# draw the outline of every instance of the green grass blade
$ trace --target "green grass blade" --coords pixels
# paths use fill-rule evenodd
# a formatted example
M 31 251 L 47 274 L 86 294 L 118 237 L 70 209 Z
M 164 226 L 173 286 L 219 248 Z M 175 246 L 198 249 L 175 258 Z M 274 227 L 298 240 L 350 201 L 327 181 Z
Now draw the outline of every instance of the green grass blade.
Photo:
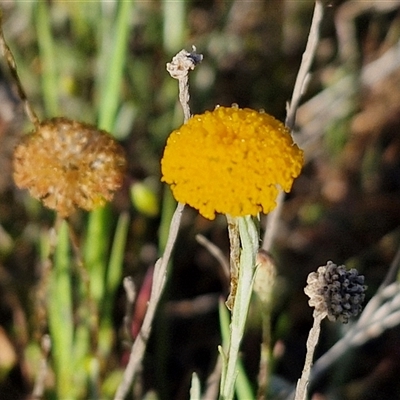
M 121 282 L 123 270 L 124 253 L 125 249 L 129 224 L 129 217 L 128 213 L 123 213 L 119 217 L 115 233 L 108 266 L 106 280 L 106 292 L 103 301 L 101 317 L 101 324 L 99 334 L 99 351 L 102 356 L 106 357 L 109 355 L 113 342 L 112 314 L 114 303 L 115 294 Z
M 129 216 L 127 212 L 120 214 L 115 233 L 108 266 L 106 286 L 107 299 L 104 305 L 104 310 L 111 305 L 110 299 L 113 299 L 116 291 L 120 283 L 121 283 L 123 266 L 124 254 L 129 224 Z
M 118 13 L 112 39 L 112 43 L 114 43 L 113 52 L 107 57 L 108 61 L 107 67 L 99 78 L 104 84 L 101 85 L 100 102 L 98 114 L 98 124 L 100 128 L 111 131 L 113 127 L 120 98 L 120 90 L 122 75 L 125 63 L 125 56 L 127 47 L 129 26 L 128 21 L 130 11 L 133 1 L 124 1 L 119 4 Z M 105 293 L 107 260 L 110 234 L 109 227 L 111 216 L 109 208 L 105 207 L 94 211 L 90 213 L 88 221 L 88 229 L 84 251 L 85 257 L 85 264 L 89 271 L 91 288 L 91 292 L 96 303 L 99 304 Z M 104 55 L 100 55 L 100 59 L 104 59 Z
M 59 115 L 58 97 L 59 87 L 58 89 L 57 58 L 55 52 L 55 48 L 50 23 L 51 20 L 47 1 L 39 1 L 36 5 L 35 15 L 36 19 L 37 35 L 41 64 L 42 88 L 45 110 L 47 117 L 53 117 Z
M 104 83 L 100 86 L 101 90 L 98 117 L 98 124 L 100 128 L 109 131 L 113 129 L 120 100 L 121 83 L 123 71 L 125 65 L 129 28 L 129 19 L 131 14 L 132 0 L 119 2 L 119 9 L 113 34 L 114 36 L 112 42 L 113 44 L 112 53 L 107 55 L 107 57 L 100 57 L 107 60 L 108 64 L 104 74 L 100 78 Z

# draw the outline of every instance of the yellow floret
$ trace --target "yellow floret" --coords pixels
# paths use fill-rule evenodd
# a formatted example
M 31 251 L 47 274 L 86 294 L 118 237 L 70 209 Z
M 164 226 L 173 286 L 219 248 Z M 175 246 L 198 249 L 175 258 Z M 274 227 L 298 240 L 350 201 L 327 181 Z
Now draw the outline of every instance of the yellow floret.
M 162 169 L 162 180 L 171 185 L 174 196 L 179 202 L 186 203 L 195 208 L 205 217 L 211 219 L 215 218 L 215 213 L 229 214 L 233 216 L 255 215 L 260 212 L 269 213 L 274 207 L 279 185 L 284 191 L 289 192 L 294 178 L 299 175 L 303 164 L 303 153 L 293 141 L 289 131 L 282 123 L 266 113 L 234 107 L 217 107 L 214 111 L 194 116 L 185 124 L 171 133 L 167 141 L 161 165 Z

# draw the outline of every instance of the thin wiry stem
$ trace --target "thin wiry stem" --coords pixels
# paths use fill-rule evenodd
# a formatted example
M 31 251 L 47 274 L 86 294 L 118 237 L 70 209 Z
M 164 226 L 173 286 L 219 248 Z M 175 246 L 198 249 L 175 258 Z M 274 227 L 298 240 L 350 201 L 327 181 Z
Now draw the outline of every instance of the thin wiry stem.
M 319 32 L 324 10 L 322 2 L 318 0 L 315 3 L 313 16 L 307 43 L 296 79 L 291 101 L 287 105 L 287 114 L 285 123 L 288 128 L 293 131 L 295 125 L 296 113 L 303 95 L 306 90 L 310 77 L 310 70 L 316 51 L 319 40 Z M 317 344 L 320 330 L 321 316 L 314 312 L 314 325 L 310 332 L 307 342 L 307 352 L 306 359 L 302 375 L 297 384 L 295 400 L 305 400 L 307 393 L 307 388 L 310 376 L 314 350 Z M 277 206 L 268 216 L 266 220 L 266 228 L 262 248 L 267 251 L 271 249 L 277 230 L 285 196 L 282 190 L 277 197 Z
M 221 270 L 224 276 L 223 277 L 224 287 L 226 282 L 230 282 L 230 264 L 224 255 L 221 249 L 219 248 L 202 235 L 196 235 L 196 240 L 201 244 L 214 256 L 221 266 Z M 217 399 L 218 397 L 220 382 L 222 370 L 222 360 L 219 354 L 213 372 L 209 376 L 206 383 L 206 387 L 204 393 L 201 398 L 203 400 L 213 399 Z
M 285 194 L 281 189 L 276 200 L 277 205 L 275 209 L 267 215 L 266 220 L 266 224 L 265 233 L 263 238 L 262 249 L 268 251 L 270 250 L 273 244 L 278 228 L 279 221 L 283 206 Z
M 317 0 L 315 4 L 313 16 L 305 52 L 303 54 L 301 64 L 296 79 L 291 101 L 288 103 L 286 121 L 285 119 L 285 124 L 289 129 L 293 130 L 295 123 L 296 113 L 303 95 L 306 91 L 310 76 L 310 69 L 314 59 L 318 44 L 320 35 L 320 26 L 323 19 L 324 7 L 321 1 Z
M 140 331 L 132 347 L 128 364 L 124 372 L 123 379 L 119 386 L 114 399 L 117 400 L 123 400 L 128 392 L 134 377 L 140 366 L 143 358 L 149 336 L 151 332 L 152 324 L 156 310 L 166 282 L 167 268 L 178 233 L 182 214 L 184 208 L 183 204 L 179 203 L 172 219 L 168 238 L 165 250 L 163 256 L 157 261 L 155 265 L 153 282 L 147 311 Z
M 168 237 L 163 256 L 155 264 L 152 287 L 147 310 L 139 333 L 132 347 L 127 367 L 124 372 L 123 379 L 118 388 L 114 400 L 120 400 L 124 399 L 140 366 L 143 359 L 146 347 L 151 331 L 153 321 L 156 310 L 165 286 L 167 275 L 167 269 L 177 237 L 185 204 L 179 203 L 178 204 L 171 221 Z M 167 70 L 173 78 L 178 79 L 179 83 L 179 97 L 184 113 L 185 124 L 190 117 L 189 97 L 188 72 L 194 69 L 197 64 L 202 60 L 202 55 L 196 53 L 193 46 L 193 52 L 189 53 L 184 50 L 180 52 L 173 58 L 172 62 L 167 64 Z
M 327 315 L 325 314 L 314 311 L 314 319 L 313 326 L 310 331 L 307 341 L 307 349 L 306 358 L 304 366 L 301 377 L 298 381 L 294 400 L 305 400 L 307 395 L 307 391 L 313 358 L 314 352 L 319 339 L 320 331 L 320 327 L 322 319 Z
M 50 277 L 53 269 L 55 249 L 56 249 L 60 226 L 64 220 L 57 214 L 54 224 L 48 231 L 47 243 L 48 247 L 45 254 L 42 254 L 43 258 L 41 261 L 41 277 L 36 290 L 35 299 L 35 309 L 37 322 L 37 331 L 36 333 L 38 337 L 42 337 L 45 331 L 47 330 L 48 318 L 47 306 L 48 306 L 47 300 Z
M 302 58 L 301 64 L 297 75 L 291 100 L 287 106 L 287 114 L 285 122 L 286 126 L 291 130 L 293 130 L 295 123 L 296 113 L 303 95 L 306 90 L 309 80 L 310 74 L 310 70 L 316 51 L 320 36 L 319 33 L 320 27 L 323 17 L 324 7 L 321 1 L 316 1 L 306 48 Z M 262 249 L 269 251 L 271 249 L 277 230 L 280 215 L 282 210 L 282 206 L 285 196 L 282 190 L 277 199 L 277 206 L 268 216 L 266 220 L 266 226 Z
M 200 234 L 197 234 L 196 237 L 197 242 L 204 246 L 210 253 L 219 263 L 223 272 L 225 278 L 228 280 L 230 279 L 230 266 L 229 262 L 226 258 L 221 249 L 210 241 L 207 238 Z
M 272 360 L 271 349 L 271 312 L 272 308 L 275 282 L 276 282 L 276 268 L 272 257 L 264 250 L 260 249 L 257 254 L 256 262 L 257 268 L 254 283 L 253 290 L 260 305 L 262 333 L 262 341 L 260 349 L 260 358 L 258 376 L 258 384 L 257 399 L 262 400 L 266 399 Z
M 38 324 L 37 330 L 38 330 L 37 334 L 41 336 L 41 342 L 42 358 L 40 362 L 39 371 L 33 388 L 32 395 L 33 399 L 43 399 L 45 387 L 45 382 L 47 378 L 48 370 L 48 360 L 51 348 L 53 343 L 51 337 L 47 334 L 44 333 L 48 328 L 49 313 L 47 301 L 51 276 L 53 269 L 54 259 L 58 238 L 58 233 L 63 220 L 57 213 L 57 216 L 53 227 L 49 229 L 47 241 L 48 247 L 42 261 L 42 275 L 36 293 L 36 304 Z
M 126 331 L 127 337 L 130 337 L 130 329 L 132 322 L 132 317 L 134 306 L 135 301 L 137 297 L 136 289 L 132 277 L 124 277 L 123 284 L 126 295 L 126 309 L 124 319 L 124 330 Z
M 24 105 L 25 111 L 28 117 L 35 127 L 38 127 L 40 123 L 39 119 L 36 114 L 29 102 L 25 91 L 20 80 L 17 70 L 15 59 L 10 49 L 5 40 L 2 27 L 2 13 L 0 9 L 0 50 L 7 63 L 9 69 L 13 79 L 17 87 L 18 94 L 20 98 Z
M 49 335 L 45 334 L 41 340 L 41 345 L 42 357 L 35 382 L 32 394 L 33 399 L 38 400 L 44 398 L 45 384 L 48 372 L 48 360 L 51 348 L 51 339 Z
M 350 349 L 363 344 L 370 340 L 379 336 L 386 330 L 400 324 L 400 307 L 398 303 L 400 302 L 399 287 L 397 282 L 386 287 L 385 291 L 388 294 L 398 293 L 394 296 L 391 301 L 385 303 L 378 306 L 371 300 L 365 308 L 368 314 L 372 312 L 375 318 L 361 321 L 361 317 L 356 323 L 341 339 L 316 361 L 312 369 L 310 381 L 313 384 L 318 381 L 325 372 Z M 384 301 L 384 296 L 379 298 Z

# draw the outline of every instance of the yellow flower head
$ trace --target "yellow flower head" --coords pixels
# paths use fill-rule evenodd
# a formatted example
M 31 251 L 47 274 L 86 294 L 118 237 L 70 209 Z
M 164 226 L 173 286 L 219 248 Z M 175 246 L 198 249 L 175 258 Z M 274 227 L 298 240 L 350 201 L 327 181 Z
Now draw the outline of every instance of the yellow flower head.
M 162 172 L 162 180 L 170 184 L 174 196 L 179 202 L 186 203 L 195 208 L 206 218 L 213 219 L 216 212 L 234 216 L 255 215 L 260 212 L 267 213 L 274 209 L 279 185 L 284 191 L 289 192 L 294 178 L 299 175 L 303 164 L 303 153 L 293 141 L 290 132 L 282 123 L 266 113 L 235 107 L 217 107 L 214 111 L 194 116 L 185 124 L 171 133 L 168 139 L 161 164 Z
M 113 197 L 113 192 L 121 186 L 126 163 L 123 149 L 107 132 L 99 130 L 93 126 L 63 118 L 56 118 L 42 122 L 33 133 L 24 138 L 14 151 L 14 179 L 18 187 L 27 188 L 32 196 L 40 200 L 48 207 L 57 211 L 62 217 L 66 217 L 73 213 L 77 207 L 90 210 L 103 205 Z

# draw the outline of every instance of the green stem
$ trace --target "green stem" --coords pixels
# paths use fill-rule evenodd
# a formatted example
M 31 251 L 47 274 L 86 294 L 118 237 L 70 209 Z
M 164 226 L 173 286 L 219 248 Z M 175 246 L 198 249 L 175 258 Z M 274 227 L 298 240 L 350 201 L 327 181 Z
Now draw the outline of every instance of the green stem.
M 84 264 L 88 271 L 90 284 L 90 298 L 94 300 L 96 305 L 100 305 L 105 293 L 105 282 L 109 245 L 109 240 L 111 233 L 111 213 L 109 207 L 107 207 L 96 209 L 90 213 L 87 224 L 87 228 L 86 239 L 84 249 Z
M 271 354 L 271 334 L 270 311 L 265 312 L 267 313 L 262 312 L 262 341 L 260 349 L 260 364 L 258 378 L 258 389 L 257 398 L 260 400 L 266 398 L 266 395 L 271 368 L 271 365 L 273 360 Z
M 246 374 L 243 364 L 239 358 L 237 364 L 237 368 L 238 372 L 236 382 L 235 384 L 236 396 L 238 400 L 244 400 L 253 399 L 254 395 L 251 383 Z M 222 358 L 222 365 L 226 364 L 226 360 L 225 356 L 224 349 L 229 347 L 230 325 L 230 318 L 229 311 L 224 303 L 220 301 L 219 308 L 219 313 L 220 325 L 223 348 L 218 348 Z
M 59 398 L 71 398 L 75 389 L 73 383 L 73 344 L 74 330 L 71 292 L 72 294 L 70 255 L 69 252 L 70 248 L 68 234 L 68 224 L 64 221 L 60 227 L 58 234 L 57 246 L 55 251 L 54 260 L 54 264 L 49 289 L 48 311 L 49 319 L 49 325 L 52 342 L 52 350 L 57 382 L 57 394 Z
M 251 216 L 238 217 L 239 231 L 242 247 L 240 258 L 239 274 L 238 278 L 237 289 L 232 312 L 230 341 L 227 360 L 223 373 L 221 381 L 221 398 L 224 400 L 232 400 L 234 393 L 234 388 L 236 379 L 238 372 L 238 358 L 240 346 L 242 340 L 249 307 L 251 298 L 254 276 L 256 269 L 256 256 L 258 248 L 259 237 L 259 233 Z
M 107 271 L 105 286 L 105 295 L 104 295 L 100 317 L 99 345 L 98 346 L 99 353 L 103 359 L 108 358 L 113 344 L 113 331 L 112 316 L 113 312 L 115 295 L 122 279 L 123 269 L 124 254 L 129 226 L 129 217 L 128 213 L 122 213 L 119 218 L 115 232 Z

